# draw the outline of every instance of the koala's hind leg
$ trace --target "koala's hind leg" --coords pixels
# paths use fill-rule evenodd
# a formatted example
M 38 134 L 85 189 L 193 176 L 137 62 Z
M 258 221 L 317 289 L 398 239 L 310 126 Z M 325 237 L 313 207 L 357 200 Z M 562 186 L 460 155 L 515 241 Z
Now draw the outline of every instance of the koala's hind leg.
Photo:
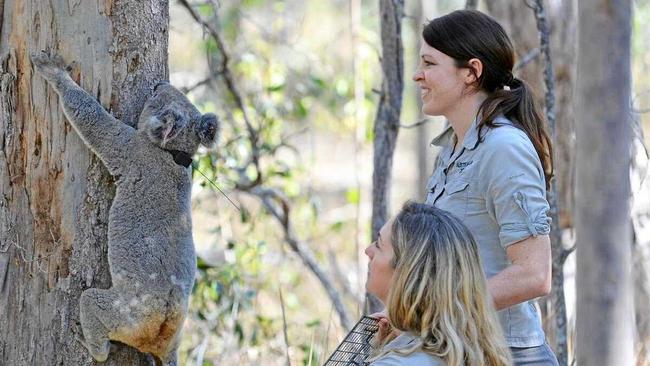
M 115 322 L 120 318 L 120 315 L 114 307 L 113 304 L 116 297 L 111 290 L 107 290 L 92 288 L 83 292 L 80 299 L 80 320 L 83 333 L 85 340 L 85 345 L 93 358 L 99 362 L 105 361 L 108 357 L 110 346 L 109 333 L 114 327 Z

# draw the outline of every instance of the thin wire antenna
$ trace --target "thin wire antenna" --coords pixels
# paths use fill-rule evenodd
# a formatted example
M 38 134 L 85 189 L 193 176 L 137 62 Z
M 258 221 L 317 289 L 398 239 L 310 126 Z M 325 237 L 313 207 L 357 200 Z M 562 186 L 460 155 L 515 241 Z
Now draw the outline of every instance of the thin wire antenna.
M 228 195 L 224 192 L 209 178 L 201 171 L 197 168 L 195 167 L 192 168 L 197 171 L 209 182 L 229 201 L 235 208 L 241 212 L 241 209 L 230 199 Z
M 334 366 L 338 365 L 345 366 L 364 366 L 369 364 L 366 360 L 373 348 L 371 340 L 378 330 L 378 320 L 367 316 L 363 316 L 348 334 L 323 366 Z

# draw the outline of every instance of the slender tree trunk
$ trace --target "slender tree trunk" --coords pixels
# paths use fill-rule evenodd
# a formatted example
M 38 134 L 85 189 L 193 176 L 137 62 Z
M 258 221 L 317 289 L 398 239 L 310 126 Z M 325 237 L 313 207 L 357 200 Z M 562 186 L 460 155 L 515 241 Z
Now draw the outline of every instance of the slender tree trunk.
M 629 177 L 631 142 L 630 94 L 631 88 L 630 54 L 631 22 L 631 0 L 595 0 L 578 2 L 579 32 L 576 122 L 577 148 L 576 216 L 577 254 L 577 365 L 633 365 L 633 316 L 631 278 L 631 257 L 630 182 Z
M 106 257 L 107 241 L 106 236 L 108 212 L 114 193 L 113 181 L 100 161 L 85 146 L 64 118 L 57 96 L 41 77 L 35 77 L 29 58 L 30 52 L 48 48 L 62 55 L 66 61 L 76 61 L 72 76 L 120 119 L 133 125 L 152 86 L 167 75 L 168 4 L 166 0 L 154 1 L 103 0 L 83 1 L 0 0 L 0 310 L 0 365 L 89 365 L 94 363 L 86 350 L 76 339 L 82 336 L 78 318 L 78 300 L 82 291 L 90 287 L 108 288 L 111 281 Z M 105 365 L 148 365 L 150 358 L 122 345 L 116 345 Z
M 403 52 L 401 36 L 401 22 L 404 6 L 403 0 L 381 0 L 380 4 L 382 56 L 381 62 L 383 77 L 380 99 L 374 127 L 374 160 L 373 185 L 372 239 L 375 240 L 380 229 L 387 220 L 392 171 L 392 163 L 395 146 L 399 129 L 403 87 Z
M 571 230 L 573 223 L 572 217 L 574 204 L 575 170 L 575 120 L 573 100 L 573 93 L 575 81 L 576 47 L 566 45 L 576 45 L 577 34 L 576 0 L 568 0 L 560 2 L 550 2 L 549 12 L 552 32 L 550 42 L 553 58 L 553 66 L 555 77 L 555 121 L 553 135 L 556 213 L 554 219 L 553 264 L 553 285 L 551 297 L 553 303 L 547 308 L 554 321 L 548 323 L 546 329 L 552 328 L 553 344 L 560 366 L 571 364 L 569 357 L 569 328 L 566 308 L 564 272 L 565 262 L 570 252 L 563 243 L 562 230 Z
M 552 279 L 551 306 L 546 302 L 550 315 L 547 320 L 546 329 L 552 329 L 554 348 L 560 366 L 568 365 L 567 319 L 564 292 L 564 277 L 563 268 L 568 252 L 563 246 L 558 216 L 558 186 L 556 180 L 552 180 L 550 187 L 547 191 L 547 196 L 550 206 L 549 215 L 553 221 L 550 234 L 552 250 Z M 544 102 L 546 119 L 549 125 L 553 145 L 557 145 L 558 135 L 558 130 L 556 122 L 555 79 L 550 40 L 550 28 L 547 13 L 542 0 L 536 0 L 534 4 L 534 11 L 540 38 L 540 53 L 544 62 L 544 70 L 545 98 Z
M 632 208 L 633 238 L 633 272 L 634 300 L 636 331 L 636 343 L 637 365 L 641 366 L 650 363 L 650 191 L 649 158 L 647 149 L 644 145 L 644 140 L 639 117 L 634 119 L 636 132 L 631 171 L 631 184 L 633 192 Z
M 380 0 L 380 19 L 382 51 L 381 63 L 383 75 L 381 94 L 374 127 L 374 155 L 372 201 L 371 237 L 373 241 L 377 239 L 378 232 L 388 218 L 389 194 L 391 185 L 393 156 L 399 130 L 403 87 L 403 52 L 401 36 L 401 22 L 403 15 L 404 4 L 403 0 Z M 372 313 L 381 309 L 380 303 L 372 296 L 369 295 L 365 310 Z

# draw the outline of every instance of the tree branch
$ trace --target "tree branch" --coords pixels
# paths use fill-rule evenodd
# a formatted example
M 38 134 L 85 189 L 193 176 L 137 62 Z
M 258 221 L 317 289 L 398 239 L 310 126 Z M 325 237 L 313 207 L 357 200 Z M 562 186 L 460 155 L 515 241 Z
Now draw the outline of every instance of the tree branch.
M 243 113 L 243 117 L 251 147 L 251 155 L 247 162 L 234 170 L 238 173 L 239 178 L 235 184 L 235 189 L 253 196 L 259 199 L 265 208 L 276 220 L 284 231 L 284 240 L 294 252 L 317 278 L 325 290 L 333 304 L 339 316 L 342 326 L 347 329 L 351 329 L 352 324 L 339 294 L 328 274 L 320 267 L 313 253 L 308 245 L 298 238 L 292 227 L 290 217 L 291 203 L 287 197 L 279 190 L 263 187 L 264 180 L 259 161 L 261 154 L 259 143 L 259 130 L 254 128 L 246 108 L 244 99 L 238 88 L 233 74 L 228 64 L 230 59 L 224 43 L 218 31 L 203 19 L 199 15 L 186 0 L 178 0 L 181 5 L 185 7 L 197 23 L 201 24 L 215 42 L 221 55 L 221 62 L 219 66 L 219 72 L 214 74 L 221 76 L 224 80 L 227 88 L 233 97 L 237 108 Z M 257 174 L 254 180 L 249 179 L 245 172 L 252 166 Z M 284 138 L 280 145 L 288 146 Z M 211 2 L 216 14 L 217 5 Z
M 539 48 L 535 48 L 531 50 L 525 55 L 514 65 L 513 70 L 516 71 L 524 67 L 528 64 L 536 59 L 540 54 L 540 50 Z
M 181 5 L 186 8 L 195 21 L 201 25 L 208 33 L 215 42 L 218 49 L 221 55 L 220 73 L 227 87 L 234 99 L 237 107 L 242 113 L 245 124 L 251 141 L 253 162 L 258 172 L 260 172 L 259 165 L 259 149 L 257 146 L 259 138 L 257 131 L 252 124 L 245 105 L 244 100 L 236 84 L 234 76 L 229 66 L 229 62 L 230 58 L 220 34 L 214 27 L 203 19 L 186 0 L 178 0 Z M 253 183 L 260 183 L 256 181 L 261 179 L 258 174 L 258 178 Z M 212 3 L 213 8 L 216 12 L 216 5 Z
M 209 77 L 196 83 L 195 84 L 190 86 L 184 87 L 180 89 L 182 93 L 186 94 L 204 85 L 206 85 L 208 84 L 213 80 L 212 77 Z
M 352 323 L 348 315 L 337 291 L 329 277 L 319 266 L 311 249 L 297 237 L 291 225 L 290 216 L 291 205 L 287 198 L 277 190 L 269 188 L 255 187 L 246 193 L 248 193 L 259 198 L 269 213 L 276 218 L 277 222 L 281 225 L 285 235 L 285 241 L 304 263 L 320 281 L 328 294 L 341 320 L 343 327 L 347 329 L 351 329 Z
M 427 118 L 424 118 L 415 123 L 406 125 L 402 124 L 401 123 L 399 127 L 402 128 L 409 129 L 417 127 L 425 124 L 429 122 L 431 122 L 431 120 Z
M 392 164 L 394 151 L 400 124 L 399 124 L 401 108 L 403 83 L 403 52 L 401 36 L 401 17 L 404 5 L 403 0 L 380 0 L 382 57 L 381 62 L 383 77 L 380 99 L 374 124 L 373 158 L 372 197 L 372 240 L 375 240 L 380 228 L 387 220 Z

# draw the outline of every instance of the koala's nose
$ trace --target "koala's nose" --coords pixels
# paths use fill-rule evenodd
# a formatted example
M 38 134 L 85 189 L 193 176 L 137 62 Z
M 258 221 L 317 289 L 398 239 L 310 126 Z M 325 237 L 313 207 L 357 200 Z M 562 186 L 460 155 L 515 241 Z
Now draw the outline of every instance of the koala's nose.
M 157 91 L 158 88 L 163 85 L 168 85 L 170 84 L 166 81 L 161 81 L 157 83 L 154 87 L 154 92 Z

